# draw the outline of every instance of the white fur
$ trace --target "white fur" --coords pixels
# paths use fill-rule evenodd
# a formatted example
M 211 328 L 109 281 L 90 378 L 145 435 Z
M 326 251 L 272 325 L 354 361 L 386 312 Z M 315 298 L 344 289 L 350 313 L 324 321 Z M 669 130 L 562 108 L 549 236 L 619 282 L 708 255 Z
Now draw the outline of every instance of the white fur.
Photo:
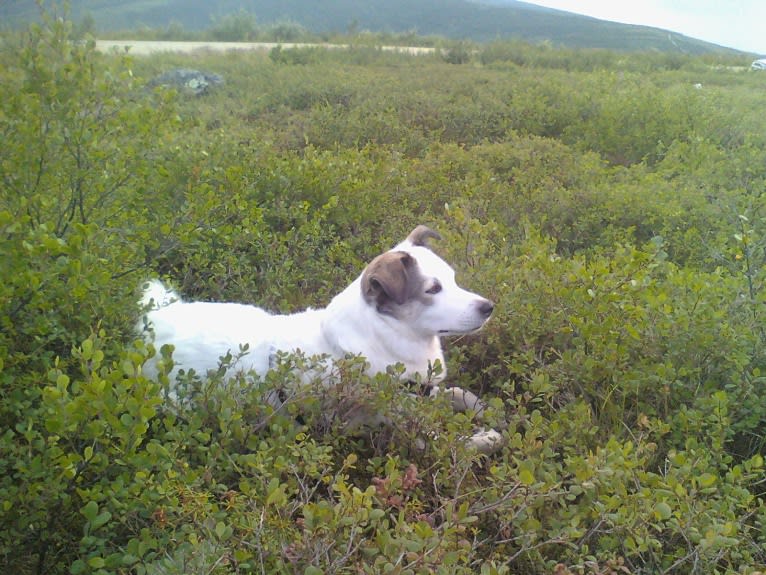
M 388 366 L 400 363 L 405 366 L 405 377 L 412 378 L 419 376 L 424 383 L 435 384 L 446 375 L 439 336 L 469 333 L 481 328 L 488 318 L 486 307 L 488 300 L 461 288 L 455 282 L 453 270 L 428 248 L 405 241 L 390 251 L 404 251 L 413 256 L 425 281 L 424 290 L 437 281 L 443 286 L 439 293 L 408 301 L 400 306 L 397 316 L 381 313 L 362 296 L 361 275 L 323 309 L 311 309 L 291 315 L 273 315 L 255 306 L 233 303 L 186 302 L 158 281 L 148 282 L 141 304 L 151 307 L 139 327 L 148 329 L 147 338 L 157 349 L 166 344 L 174 345 L 172 378 L 179 369 L 192 370 L 202 375 L 219 366 L 220 358 L 230 352 L 235 356 L 244 343 L 249 349 L 236 366 L 240 371 L 253 371 L 261 375 L 267 372 L 276 352 L 303 352 L 306 356 L 325 355 L 337 360 L 349 354 L 360 355 L 367 359 L 370 374 L 384 372 Z M 442 367 L 441 374 L 429 380 L 429 370 L 438 362 Z M 152 376 L 154 367 L 151 363 L 146 366 L 147 373 Z
M 273 315 L 255 306 L 231 303 L 186 302 L 156 279 L 147 283 L 141 303 L 146 313 L 138 328 L 157 349 L 168 343 L 174 346 L 171 382 L 180 369 L 204 375 L 218 368 L 221 358 L 229 353 L 237 357 L 242 346 L 247 345 L 249 349 L 227 373 L 227 378 L 250 370 L 262 376 L 272 367 L 277 352 L 301 352 L 307 356 L 327 356 L 331 359 L 340 359 L 350 354 L 363 356 L 369 364 L 368 373 L 372 375 L 396 364 L 404 364 L 404 377 L 433 386 L 431 396 L 442 392 L 437 385 L 446 375 L 440 336 L 470 333 L 481 328 L 492 313 L 492 302 L 457 285 L 453 269 L 424 245 L 424 238 L 439 236 L 426 228 L 418 227 L 409 238 L 389 251 L 408 253 L 416 263 L 415 268 L 409 267 L 407 298 L 403 301 L 379 306 L 370 294 L 365 295 L 363 278 L 373 263 L 343 291 L 334 297 L 326 308 L 308 310 L 290 315 Z M 495 451 L 502 443 L 502 436 L 497 431 L 481 429 L 466 441 L 476 450 L 483 453 Z M 452 387 L 449 391 L 455 411 L 471 410 L 480 415 L 485 406 L 475 395 Z M 146 375 L 157 376 L 156 357 L 145 365 Z M 435 374 L 431 371 L 438 363 L 442 370 Z

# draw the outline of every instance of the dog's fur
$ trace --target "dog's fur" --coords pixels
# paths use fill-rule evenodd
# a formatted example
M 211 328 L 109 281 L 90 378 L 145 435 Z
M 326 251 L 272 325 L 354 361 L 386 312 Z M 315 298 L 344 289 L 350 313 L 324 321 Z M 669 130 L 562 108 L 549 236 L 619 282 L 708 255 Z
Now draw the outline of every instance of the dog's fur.
M 372 260 L 359 277 L 322 309 L 310 309 L 293 315 L 274 315 L 254 306 L 232 303 L 186 302 L 155 279 L 147 285 L 141 302 L 147 312 L 140 327 L 157 349 L 166 344 L 174 345 L 172 380 L 179 369 L 192 370 L 202 375 L 219 367 L 220 359 L 228 353 L 236 355 L 241 346 L 247 344 L 249 350 L 237 361 L 235 373 L 252 371 L 262 376 L 269 370 L 279 352 L 301 352 L 307 356 L 326 356 L 331 360 L 353 355 L 363 356 L 368 363 L 368 374 L 384 372 L 388 366 L 403 364 L 405 378 L 417 380 L 426 385 L 436 386 L 446 375 L 440 336 L 470 333 L 480 329 L 492 314 L 493 302 L 457 286 L 453 269 L 426 246 L 429 238 L 440 238 L 437 233 L 425 226 L 418 226 L 402 243 Z M 456 407 L 470 408 L 461 392 L 450 392 Z M 150 362 L 144 368 L 150 376 L 156 369 L 156 363 Z M 433 370 L 439 364 L 442 370 Z
M 266 374 L 276 352 L 302 352 L 307 356 L 326 355 L 333 359 L 340 359 L 350 354 L 363 356 L 369 363 L 369 373 L 384 372 L 388 366 L 400 363 L 405 366 L 405 378 L 417 378 L 427 384 L 436 384 L 445 376 L 444 368 L 436 378 L 428 376 L 437 362 L 445 366 L 439 336 L 469 333 L 480 329 L 492 313 L 493 305 L 489 300 L 460 288 L 455 282 L 453 270 L 426 246 L 427 239 L 438 235 L 424 226 L 419 226 L 405 240 L 390 251 L 375 258 L 352 284 L 339 294 L 323 309 L 311 309 L 293 315 L 272 315 L 254 306 L 232 303 L 186 302 L 156 281 L 150 282 L 141 301 L 148 309 L 142 328 L 147 327 L 156 348 L 172 343 L 175 369 L 194 369 L 199 375 L 217 367 L 221 357 L 229 352 L 236 354 L 242 344 L 250 348 L 237 365 L 240 370 Z

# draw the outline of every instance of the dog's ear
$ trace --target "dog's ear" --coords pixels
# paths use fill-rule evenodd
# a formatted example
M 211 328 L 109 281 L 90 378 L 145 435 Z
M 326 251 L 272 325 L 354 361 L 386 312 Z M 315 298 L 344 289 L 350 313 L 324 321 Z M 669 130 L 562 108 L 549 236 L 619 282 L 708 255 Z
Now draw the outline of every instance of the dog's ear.
M 410 233 L 406 240 L 414 246 L 427 246 L 428 240 L 432 238 L 438 240 L 442 239 L 439 233 L 424 225 L 419 225 Z
M 393 310 L 392 304 L 401 305 L 410 299 L 417 272 L 414 258 L 406 252 L 395 251 L 385 253 L 377 257 L 369 264 L 362 277 L 362 290 L 364 298 L 369 302 L 374 303 L 379 312 L 391 314 Z

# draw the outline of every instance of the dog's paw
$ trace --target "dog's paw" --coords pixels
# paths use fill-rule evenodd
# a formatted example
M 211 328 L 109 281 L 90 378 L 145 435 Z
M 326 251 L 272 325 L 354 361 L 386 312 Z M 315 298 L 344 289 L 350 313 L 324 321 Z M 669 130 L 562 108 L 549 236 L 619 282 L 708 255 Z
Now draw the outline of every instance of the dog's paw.
M 442 389 L 435 385 L 431 390 L 429 395 L 432 397 L 442 394 L 446 394 L 451 400 L 453 411 L 462 413 L 470 410 L 474 412 L 477 417 L 482 418 L 487 405 L 477 396 L 470 391 L 459 387 L 453 387 Z
M 475 432 L 467 441 L 468 445 L 473 449 L 482 454 L 488 455 L 493 453 L 502 447 L 503 443 L 503 437 L 500 433 L 493 429 L 483 430 L 485 429 L 481 429 Z

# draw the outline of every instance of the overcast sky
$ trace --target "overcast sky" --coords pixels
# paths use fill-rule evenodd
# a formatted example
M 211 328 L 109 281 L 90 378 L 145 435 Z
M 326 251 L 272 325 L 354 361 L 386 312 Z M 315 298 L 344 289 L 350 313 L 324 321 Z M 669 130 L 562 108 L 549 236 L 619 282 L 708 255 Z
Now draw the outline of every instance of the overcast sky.
M 670 30 L 692 37 L 725 46 L 766 56 L 766 0 L 525 0 L 531 3 L 623 23 L 646 25 Z

